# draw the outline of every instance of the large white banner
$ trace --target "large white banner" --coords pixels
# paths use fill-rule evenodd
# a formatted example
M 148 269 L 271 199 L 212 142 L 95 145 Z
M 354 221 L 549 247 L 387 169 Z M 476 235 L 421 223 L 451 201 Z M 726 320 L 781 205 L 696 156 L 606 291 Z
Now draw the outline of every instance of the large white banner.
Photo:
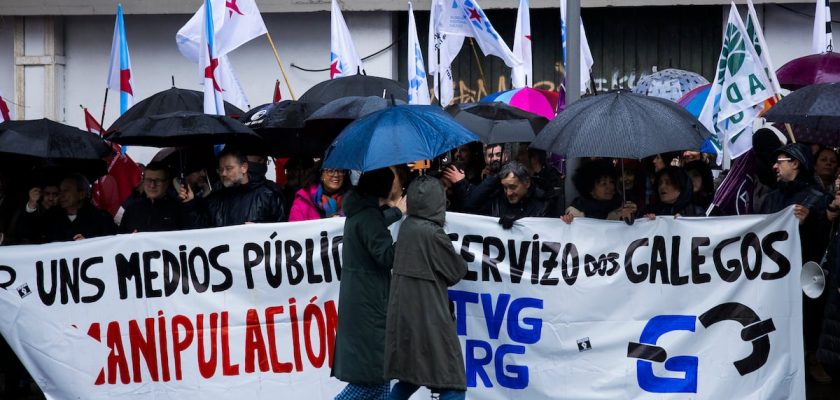
M 451 290 L 465 362 L 469 399 L 778 399 L 805 398 L 799 277 L 801 265 L 798 225 L 789 210 L 770 216 L 638 220 L 634 225 L 577 218 L 570 226 L 555 219 L 518 220 L 512 230 L 502 230 L 494 218 L 448 213 L 447 231 L 470 267 L 466 279 Z M 199 231 L 133 234 L 68 243 L 0 248 L 0 330 L 49 399 L 332 399 L 344 385 L 329 376 L 336 326 L 343 219 L 285 224 L 255 224 Z

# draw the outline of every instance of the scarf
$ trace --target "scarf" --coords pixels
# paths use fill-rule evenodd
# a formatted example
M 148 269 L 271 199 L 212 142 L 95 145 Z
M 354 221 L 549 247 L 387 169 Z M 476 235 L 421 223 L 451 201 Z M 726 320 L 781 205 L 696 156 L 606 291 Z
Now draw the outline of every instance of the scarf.
M 324 190 L 323 184 L 318 184 L 316 191 L 312 195 L 312 200 L 323 217 L 326 218 L 332 217 L 337 215 L 344 216 L 342 208 L 341 210 L 342 201 L 342 197 L 341 193 L 327 194 Z

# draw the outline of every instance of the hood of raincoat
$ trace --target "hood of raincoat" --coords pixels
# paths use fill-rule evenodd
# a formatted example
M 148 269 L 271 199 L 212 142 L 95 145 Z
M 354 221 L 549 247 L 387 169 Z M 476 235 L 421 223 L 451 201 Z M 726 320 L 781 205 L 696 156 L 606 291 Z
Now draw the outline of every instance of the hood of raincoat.
M 443 226 L 445 221 L 446 201 L 445 191 L 441 183 L 438 179 L 428 176 L 422 176 L 415 179 L 410 185 L 407 192 L 407 213 L 409 216 L 416 217 L 432 221 L 438 225 Z

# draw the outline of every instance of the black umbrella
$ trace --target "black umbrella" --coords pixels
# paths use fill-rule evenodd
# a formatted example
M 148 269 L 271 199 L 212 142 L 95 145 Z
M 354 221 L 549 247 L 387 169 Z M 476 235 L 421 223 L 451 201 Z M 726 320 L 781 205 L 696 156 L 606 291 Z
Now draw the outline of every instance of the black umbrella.
M 490 102 L 486 103 L 469 103 L 453 104 L 446 109 L 458 122 L 480 137 L 483 143 L 488 144 L 528 142 L 532 142 L 538 133 L 548 124 L 549 120 L 542 116 L 528 112 L 501 102 Z
M 766 113 L 765 117 L 768 121 L 789 123 L 795 125 L 811 129 L 837 132 L 840 128 L 840 83 L 829 83 L 825 84 L 816 84 L 804 87 L 793 92 L 783 98 Z M 797 135 L 797 139 L 808 141 L 806 137 Z
M 112 148 L 98 135 L 67 125 L 46 119 L 37 120 L 7 121 L 0 125 L 0 152 L 4 163 L 15 163 L 20 162 L 37 167 L 53 166 L 83 173 L 89 177 L 94 178 L 104 175 L 107 171 L 107 166 L 103 158 L 113 153 Z
M 173 113 L 143 117 L 127 124 L 120 129 L 110 134 L 107 138 L 117 143 L 128 145 L 136 145 L 158 147 L 180 147 L 235 143 L 244 146 L 259 146 L 261 139 L 256 133 L 238 121 L 229 117 L 195 112 L 180 111 Z
M 202 112 L 204 109 L 203 96 L 203 92 L 192 90 L 177 88 L 173 86 L 172 88 L 155 94 L 137 103 L 120 116 L 109 128 L 108 131 L 114 131 L 119 129 L 130 122 L 134 121 L 143 117 L 170 113 L 178 111 L 187 111 Z M 226 115 L 238 117 L 243 114 L 242 110 L 226 102 L 225 101 L 224 106 Z
M 324 105 L 322 103 L 288 100 L 266 104 L 253 108 L 240 118 L 240 121 L 253 130 L 264 140 L 267 153 L 276 157 L 286 157 L 307 155 L 312 156 L 322 156 L 324 149 L 328 146 L 329 142 L 319 144 L 316 138 L 311 138 L 305 135 L 303 131 L 305 120 L 314 112 Z
M 303 94 L 300 99 L 302 101 L 326 103 L 340 98 L 350 96 L 376 96 L 388 98 L 392 96 L 396 99 L 408 102 L 408 93 L 406 88 L 398 82 L 390 79 L 372 76 L 358 74 L 351 76 L 343 77 L 324 81 L 315 85 Z
M 375 96 L 349 96 L 331 101 L 313 113 L 306 121 L 306 131 L 307 138 L 316 138 L 322 144 L 327 144 L 320 150 L 325 150 L 345 127 L 355 120 L 373 112 L 395 105 L 405 105 L 405 101 L 393 99 L 387 99 Z
M 569 157 L 586 157 L 590 156 L 639 159 L 656 154 L 682 150 L 697 150 L 710 134 L 698 120 L 676 103 L 665 99 L 640 95 L 625 91 L 616 91 L 582 99 L 570 105 L 547 125 L 532 143 L 531 147 L 565 155 Z

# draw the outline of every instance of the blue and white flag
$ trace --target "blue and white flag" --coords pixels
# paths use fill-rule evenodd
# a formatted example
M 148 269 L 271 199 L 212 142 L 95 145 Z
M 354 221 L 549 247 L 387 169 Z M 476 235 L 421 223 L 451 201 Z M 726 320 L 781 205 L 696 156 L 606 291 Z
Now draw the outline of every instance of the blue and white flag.
M 431 103 L 423 57 L 418 38 L 412 3 L 408 2 L 409 29 L 408 46 L 408 104 L 430 105 Z
M 594 62 L 586 35 L 583 23 L 581 18 L 580 27 L 580 93 L 585 93 L 589 85 L 590 77 L 590 72 Z M 567 10 L 567 4 L 566 0 L 560 0 L 561 18 L 561 30 L 563 54 L 564 70 L 568 72 L 567 41 L 567 26 L 566 22 Z
M 439 98 L 440 104 L 444 107 L 450 104 L 454 97 L 454 82 L 451 68 L 451 64 L 462 48 L 464 39 L 463 35 L 443 33 L 440 29 L 440 20 L 449 4 L 444 0 L 433 0 L 431 6 L 428 42 L 428 74 L 433 77 L 434 87 L 434 95 Z
M 522 64 L 512 68 L 512 87 L 519 88 L 533 85 L 532 68 L 532 64 L 531 31 L 528 0 L 520 0 L 515 31 L 515 36 L 513 48 L 513 54 L 522 60 Z
M 224 103 L 222 89 L 220 83 L 219 59 L 215 45 L 215 34 L 213 22 L 212 6 L 209 0 L 205 0 L 205 7 L 204 20 L 202 33 L 200 43 L 203 50 L 200 54 L 199 64 L 199 68 L 202 74 L 202 78 L 204 87 L 204 112 L 207 114 L 224 115 Z
M 521 64 L 522 60 L 513 54 L 504 41 L 496 31 L 476 0 L 452 0 L 451 5 L 445 8 L 439 22 L 440 26 L 440 32 L 474 38 L 485 55 L 494 55 L 502 59 L 507 66 L 512 68 Z
M 356 74 L 360 69 L 364 70 L 361 58 L 359 57 L 342 14 L 341 10 L 336 0 L 332 0 L 331 13 L 331 37 L 330 60 L 330 79 L 352 75 Z
M 256 4 L 254 0 L 211 0 L 213 22 L 216 50 L 216 54 L 219 58 L 225 55 L 251 40 L 267 33 L 267 29 Z M 206 11 L 203 4 L 186 24 L 176 33 L 176 43 L 181 53 L 192 62 L 198 62 L 200 54 L 200 39 L 202 32 L 204 15 Z
M 118 4 L 110 58 L 110 64 L 107 82 L 107 88 L 120 92 L 120 115 L 133 105 L 133 78 L 131 75 L 131 65 L 125 32 L 122 5 Z

